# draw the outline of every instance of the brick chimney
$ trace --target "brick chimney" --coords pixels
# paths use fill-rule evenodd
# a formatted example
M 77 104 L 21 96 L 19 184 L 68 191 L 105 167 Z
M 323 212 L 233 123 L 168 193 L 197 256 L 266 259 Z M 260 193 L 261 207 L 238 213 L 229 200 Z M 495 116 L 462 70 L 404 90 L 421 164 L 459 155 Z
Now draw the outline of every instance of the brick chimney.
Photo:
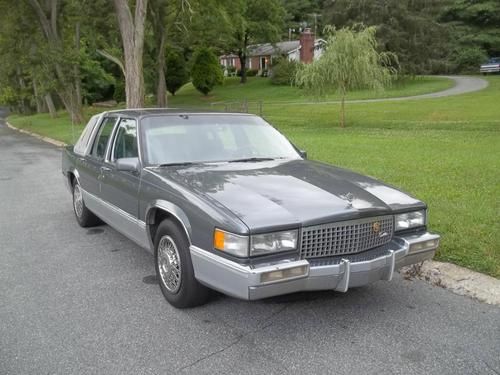
M 303 32 L 301 33 L 299 41 L 300 41 L 300 61 L 303 63 L 310 63 L 313 61 L 314 53 L 314 41 L 315 43 L 314 33 L 312 33 L 310 28 L 305 28 Z

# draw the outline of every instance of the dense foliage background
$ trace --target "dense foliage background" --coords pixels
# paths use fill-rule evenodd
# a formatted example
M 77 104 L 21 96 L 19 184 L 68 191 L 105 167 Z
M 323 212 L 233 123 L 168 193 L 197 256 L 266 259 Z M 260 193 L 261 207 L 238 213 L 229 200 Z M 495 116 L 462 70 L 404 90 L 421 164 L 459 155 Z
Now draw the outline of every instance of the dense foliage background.
M 166 105 L 166 97 L 160 98 L 167 89 L 174 93 L 181 84 L 190 79 L 188 72 L 193 71 L 193 57 L 197 50 L 210 47 L 215 54 L 232 52 L 244 58 L 249 44 L 298 38 L 303 27 L 311 27 L 321 37 L 325 25 L 333 25 L 338 28 L 360 24 L 377 27 L 376 37 L 381 51 L 393 52 L 398 56 L 400 72 L 410 75 L 446 73 L 477 72 L 478 65 L 490 56 L 500 56 L 500 2 L 496 0 L 230 0 L 142 0 L 142 5 L 146 4 L 144 31 L 144 46 L 142 66 L 146 96 L 157 98 L 158 105 Z M 50 111 L 55 117 L 57 108 L 65 108 L 73 114 L 75 122 L 81 121 L 81 105 L 112 99 L 125 100 L 124 67 L 124 35 L 117 17 L 121 6 L 129 6 L 132 17 L 139 1 L 120 2 L 116 0 L 22 0 L 15 3 L 9 0 L 0 0 L 0 52 L 3 62 L 0 66 L 0 102 L 22 113 Z M 291 68 L 282 63 L 281 70 Z

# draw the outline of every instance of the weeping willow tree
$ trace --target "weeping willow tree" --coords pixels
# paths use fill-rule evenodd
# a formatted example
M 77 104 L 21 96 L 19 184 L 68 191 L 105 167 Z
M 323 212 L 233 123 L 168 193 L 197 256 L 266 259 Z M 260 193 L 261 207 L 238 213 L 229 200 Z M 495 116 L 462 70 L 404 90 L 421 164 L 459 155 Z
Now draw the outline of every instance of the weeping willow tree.
M 380 91 L 391 84 L 393 76 L 397 70 L 391 66 L 398 62 L 395 54 L 377 51 L 377 42 L 375 37 L 376 27 L 343 28 L 337 31 L 332 27 L 328 27 L 324 29 L 327 36 L 325 48 L 321 57 L 310 64 L 304 64 L 300 66 L 296 74 L 295 81 L 296 85 L 303 88 L 317 97 L 322 97 L 333 92 L 337 92 L 341 95 L 340 127 L 345 127 L 345 100 L 349 92 L 358 89 L 368 89 L 376 91 Z

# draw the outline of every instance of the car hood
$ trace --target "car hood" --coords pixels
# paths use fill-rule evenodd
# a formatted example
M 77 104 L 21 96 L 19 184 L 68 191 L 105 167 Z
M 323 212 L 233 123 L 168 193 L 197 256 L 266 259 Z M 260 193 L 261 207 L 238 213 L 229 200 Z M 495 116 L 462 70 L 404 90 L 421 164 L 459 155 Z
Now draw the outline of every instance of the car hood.
M 282 229 L 300 225 L 311 225 L 335 221 L 388 214 L 393 212 L 426 207 L 422 202 L 394 188 L 369 177 L 322 163 L 304 160 L 243 163 L 208 164 L 183 167 L 158 168 L 154 171 L 164 178 L 172 180 L 209 200 L 214 200 L 234 213 L 254 232 Z

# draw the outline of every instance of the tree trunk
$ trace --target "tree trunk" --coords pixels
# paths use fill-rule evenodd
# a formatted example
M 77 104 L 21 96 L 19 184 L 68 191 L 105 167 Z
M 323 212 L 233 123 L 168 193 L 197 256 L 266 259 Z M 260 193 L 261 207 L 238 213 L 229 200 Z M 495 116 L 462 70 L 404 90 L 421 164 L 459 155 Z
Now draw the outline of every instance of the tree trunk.
M 78 103 L 76 97 L 74 88 L 70 87 L 60 91 L 56 91 L 61 100 L 65 108 L 70 115 L 72 123 L 80 124 L 84 122 L 83 112 L 81 103 Z
M 47 108 L 49 112 L 51 118 L 56 118 L 57 116 L 57 112 L 53 101 L 52 96 L 50 93 L 46 93 L 44 97 Z
M 238 55 L 240 60 L 241 70 L 241 76 L 240 83 L 243 84 L 247 82 L 246 67 L 246 57 L 247 57 L 246 53 L 248 45 L 248 35 L 246 32 L 243 38 L 243 48 L 239 51 Z
M 74 77 L 75 93 L 75 97 L 77 104 L 81 106 L 82 105 L 81 86 L 81 79 L 80 75 L 79 62 L 77 61 L 74 66 Z M 80 51 L 80 24 L 78 21 L 75 26 L 75 46 L 77 54 L 79 55 Z
M 19 64 L 16 68 L 16 74 L 18 82 L 18 84 L 22 91 L 26 90 L 26 86 Z M 18 104 L 21 113 L 26 114 L 24 113 L 29 113 L 29 108 L 26 104 L 26 99 L 21 98 L 20 100 L 19 98 Z
M 39 113 L 43 113 L 44 111 L 44 104 L 43 100 L 40 96 L 38 90 L 38 88 L 36 84 L 36 80 L 34 79 L 32 79 L 33 92 L 33 96 L 35 101 L 36 107 L 36 112 Z
M 239 57 L 241 69 L 241 74 L 240 83 L 243 84 L 247 82 L 246 67 L 246 55 L 243 53 L 241 51 L 238 55 Z
M 158 53 L 157 58 L 157 105 L 159 108 L 163 108 L 167 107 L 166 81 L 165 66 L 165 53 L 166 35 L 165 31 L 163 27 L 161 27 L 161 34 Z
M 123 45 L 124 55 L 125 81 L 126 103 L 127 108 L 139 108 L 144 107 L 144 87 L 143 64 L 144 32 L 147 4 L 148 0 L 136 0 L 135 9 L 135 15 L 133 20 L 129 5 L 127 0 L 114 0 L 115 8 L 117 15 Z

